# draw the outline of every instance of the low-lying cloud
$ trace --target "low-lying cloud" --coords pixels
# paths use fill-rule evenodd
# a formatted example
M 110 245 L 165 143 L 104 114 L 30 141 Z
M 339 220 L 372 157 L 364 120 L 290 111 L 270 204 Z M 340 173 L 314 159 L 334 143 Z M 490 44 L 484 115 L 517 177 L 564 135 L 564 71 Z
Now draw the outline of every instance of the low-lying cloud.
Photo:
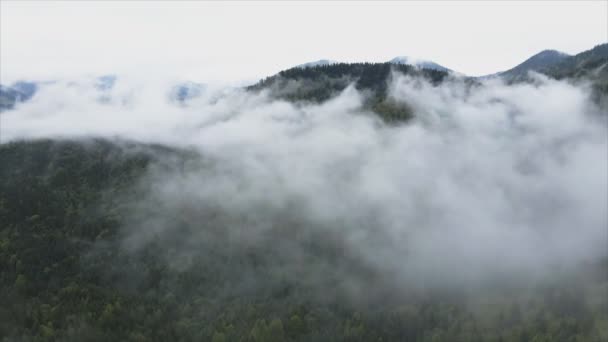
M 396 75 L 390 85 L 390 97 L 413 108 L 415 119 L 405 124 L 387 125 L 363 107 L 363 96 L 352 86 L 325 103 L 300 105 L 273 99 L 268 93 L 254 94 L 236 88 L 206 87 L 199 97 L 178 105 L 168 98 L 169 83 L 136 82 L 119 78 L 114 88 L 101 91 L 90 82 L 48 84 L 30 100 L 2 114 L 2 142 L 20 139 L 100 137 L 120 138 L 192 149 L 214 164 L 172 171 L 153 169 L 142 183 L 149 189 L 149 203 L 139 203 L 140 209 L 154 202 L 156 215 L 132 217 L 126 225 L 130 231 L 126 246 L 145 243 L 152 232 L 170 232 L 174 228 L 166 216 L 211 211 L 227 214 L 234 219 L 222 222 L 229 235 L 254 245 L 258 236 L 282 223 L 288 229 L 304 230 L 315 226 L 326 238 L 339 240 L 340 245 L 365 266 L 404 282 L 414 276 L 425 281 L 475 281 L 490 275 L 532 274 L 553 265 L 572 266 L 606 256 L 608 191 L 608 131 L 603 110 L 590 101 L 588 88 L 539 77 L 531 84 L 506 85 L 494 80 L 473 86 L 455 78 L 435 87 L 419 79 Z M 303 247 L 296 243 L 284 249 L 295 264 Z

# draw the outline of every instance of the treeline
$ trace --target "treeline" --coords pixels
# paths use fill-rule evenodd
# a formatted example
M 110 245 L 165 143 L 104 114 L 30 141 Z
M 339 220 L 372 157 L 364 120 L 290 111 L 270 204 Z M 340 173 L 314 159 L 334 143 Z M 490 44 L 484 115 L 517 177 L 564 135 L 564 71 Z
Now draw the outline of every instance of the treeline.
M 275 75 L 261 80 L 256 84 L 247 88 L 250 91 L 269 90 L 274 97 L 295 102 L 310 102 L 321 103 L 335 96 L 352 84 L 360 91 L 366 95 L 365 108 L 372 111 L 385 121 L 391 123 L 405 122 L 413 117 L 413 112 L 407 105 L 397 102 L 389 98 L 388 90 L 393 72 L 412 76 L 421 77 L 433 84 L 437 84 L 441 82 L 448 76 L 447 72 L 430 69 L 419 69 L 410 65 L 386 63 L 338 63 L 329 65 L 322 65 L 310 67 L 296 67 L 282 71 Z
M 176 171 L 213 164 L 192 152 L 123 142 L 118 144 L 100 140 L 55 142 L 49 140 L 0 144 L 0 336 L 1 341 L 460 341 L 604 341 L 608 338 L 607 263 L 591 264 L 557 281 L 548 280 L 526 288 L 493 287 L 480 289 L 434 288 L 419 289 L 393 284 L 387 276 L 361 262 L 326 232 L 289 215 L 275 219 L 276 225 L 255 239 L 241 239 L 229 232 L 240 227 L 232 214 L 191 204 L 192 209 L 183 208 L 161 221 L 165 230 L 150 225 L 157 216 L 165 216 L 164 203 L 150 200 L 148 189 L 156 179 L 148 176 L 156 170 Z M 295 246 L 302 247 L 298 254 L 291 252 Z

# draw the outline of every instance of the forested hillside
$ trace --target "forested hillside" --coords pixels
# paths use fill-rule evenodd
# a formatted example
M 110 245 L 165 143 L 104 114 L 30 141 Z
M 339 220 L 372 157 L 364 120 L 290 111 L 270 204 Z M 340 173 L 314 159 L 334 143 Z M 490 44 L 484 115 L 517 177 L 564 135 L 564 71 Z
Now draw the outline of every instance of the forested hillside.
M 565 59 L 557 63 L 541 69 L 548 74 L 558 79 L 578 77 L 601 77 L 605 79 L 608 78 L 608 43 L 598 45 L 591 49 Z
M 411 1 L 345 2 L 297 1 L 288 4 L 266 1 L 0 1 L 0 342 L 608 342 L 608 46 L 605 33 L 608 1 L 498 2 L 491 4 Z
M 189 202 L 172 209 L 168 203 L 150 201 L 152 184 L 162 181 L 154 175 L 170 173 L 187 177 L 189 168 L 216 168 L 214 161 L 195 152 L 126 142 L 115 143 L 104 140 L 64 141 L 38 140 L 0 144 L 0 331 L 0 341 L 427 341 L 604 341 L 608 338 L 607 263 L 589 263 L 574 271 L 532 281 L 513 280 L 475 288 L 434 286 L 422 287 L 398 281 L 362 262 L 341 238 L 290 211 L 273 218 L 274 225 L 255 238 L 233 233 L 255 217 Z M 156 229 L 152 220 L 162 214 L 169 229 Z M 133 227 L 148 224 L 143 230 Z
M 608 43 L 604 43 L 596 46 L 591 49 L 572 56 L 566 55 L 553 50 L 546 50 L 532 57 L 523 63 L 509 70 L 498 74 L 502 78 L 508 82 L 530 82 L 530 78 L 528 74 L 531 71 L 543 74 L 553 79 L 561 80 L 565 80 L 576 83 L 590 83 L 593 89 L 595 100 L 604 106 L 608 106 Z
M 591 82 L 596 100 L 604 106 L 608 106 L 608 43 L 605 43 L 594 47 L 594 48 L 568 58 L 561 62 L 544 69 L 542 72 L 558 80 L 568 79 L 577 82 Z

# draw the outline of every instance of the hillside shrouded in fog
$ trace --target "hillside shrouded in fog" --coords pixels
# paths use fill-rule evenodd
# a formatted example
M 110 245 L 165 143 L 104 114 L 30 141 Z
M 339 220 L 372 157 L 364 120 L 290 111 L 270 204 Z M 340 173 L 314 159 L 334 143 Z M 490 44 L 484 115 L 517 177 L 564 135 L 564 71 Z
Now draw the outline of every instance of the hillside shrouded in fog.
M 277 341 L 282 340 L 470 340 L 547 338 L 597 340 L 605 337 L 607 232 L 607 140 L 605 107 L 593 97 L 592 83 L 559 81 L 536 74 L 527 82 L 507 84 L 500 79 L 475 81 L 444 75 L 438 80 L 393 69 L 384 79 L 370 85 L 339 76 L 352 84 L 329 92 L 329 99 L 320 101 L 305 90 L 317 89 L 319 81 L 292 80 L 286 85 L 251 90 L 205 86 L 185 102 L 174 99 L 170 83 L 153 83 L 118 77 L 109 88 L 89 79 L 44 84 L 32 98 L 2 113 L 2 218 L 3 292 L 2 329 L 8 337 L 69 340 L 148 339 Z M 378 101 L 408 110 L 406 121 L 385 120 L 376 111 Z M 281 96 L 291 89 L 299 95 L 294 102 Z
M 606 2 L 508 3 L 396 2 L 352 3 L 86 2 L 0 2 L 0 330 L 0 342 L 77 341 L 208 341 L 215 342 L 394 341 L 595 342 L 608 341 L 608 44 L 601 30 L 606 27 Z

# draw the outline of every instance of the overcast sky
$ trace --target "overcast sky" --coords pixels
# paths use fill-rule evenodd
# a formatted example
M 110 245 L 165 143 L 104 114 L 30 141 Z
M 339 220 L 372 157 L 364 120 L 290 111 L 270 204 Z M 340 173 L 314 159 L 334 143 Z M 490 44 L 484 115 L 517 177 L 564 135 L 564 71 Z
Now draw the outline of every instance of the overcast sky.
M 608 1 L 476 2 L 292 2 L 288 3 L 268 2 L 172 2 L 152 1 L 120 2 L 114 1 L 24 2 L 2 0 L 0 15 L 0 82 L 7 83 L 19 78 L 38 79 L 109 73 L 141 73 L 173 76 L 194 80 L 250 80 L 269 75 L 294 65 L 325 58 L 347 62 L 369 61 L 380 62 L 402 55 L 428 59 L 469 75 L 482 75 L 510 68 L 543 49 L 556 49 L 572 54 L 584 51 L 608 40 Z

